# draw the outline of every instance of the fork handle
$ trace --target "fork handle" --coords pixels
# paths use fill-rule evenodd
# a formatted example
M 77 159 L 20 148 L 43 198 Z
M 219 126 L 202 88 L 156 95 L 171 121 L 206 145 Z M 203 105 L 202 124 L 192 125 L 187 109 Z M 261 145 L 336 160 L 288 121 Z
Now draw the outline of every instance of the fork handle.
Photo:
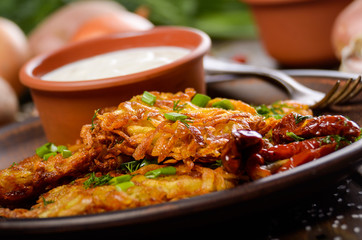
M 289 69 L 285 70 L 281 70 L 285 73 L 291 76 L 298 77 L 311 77 L 330 78 L 347 80 L 351 78 L 356 79 L 361 74 L 356 73 L 344 72 L 334 70 L 310 69 Z
M 316 92 L 308 88 L 299 83 L 292 78 L 288 75 L 278 70 L 257 66 L 241 64 L 233 63 L 215 59 L 210 57 L 204 57 L 204 68 L 207 73 L 214 74 L 238 74 L 258 76 L 266 77 L 271 80 L 282 85 L 286 89 L 290 95 L 295 95 L 302 91 L 303 92 L 308 94 Z M 216 82 L 227 81 L 231 80 L 227 80 L 221 79 L 223 80 L 208 80 L 207 83 Z

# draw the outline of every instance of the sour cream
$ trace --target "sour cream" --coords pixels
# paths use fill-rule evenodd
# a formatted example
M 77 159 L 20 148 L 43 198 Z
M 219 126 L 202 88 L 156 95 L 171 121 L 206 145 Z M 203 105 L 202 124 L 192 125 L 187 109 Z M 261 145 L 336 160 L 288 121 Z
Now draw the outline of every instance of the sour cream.
M 68 64 L 54 70 L 42 76 L 41 79 L 47 81 L 60 81 L 64 82 L 73 81 L 80 81 L 100 79 L 126 75 L 152 69 L 175 61 L 190 53 L 189 49 L 177 47 L 162 46 L 160 47 L 147 47 L 126 49 L 103 54 L 77 61 Z

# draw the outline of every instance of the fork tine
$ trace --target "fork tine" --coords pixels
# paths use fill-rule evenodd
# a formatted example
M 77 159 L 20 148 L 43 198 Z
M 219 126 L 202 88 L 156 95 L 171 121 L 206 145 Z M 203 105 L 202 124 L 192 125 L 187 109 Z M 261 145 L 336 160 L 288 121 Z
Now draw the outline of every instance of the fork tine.
M 348 96 L 355 88 L 358 84 L 358 81 L 354 81 L 353 77 L 347 80 L 347 81 L 341 89 L 336 93 L 334 97 L 330 100 L 329 105 L 333 105 L 337 104 Z
M 360 84 L 362 81 L 362 80 L 361 76 L 358 76 L 356 80 L 355 78 L 355 82 L 352 90 L 350 94 L 340 101 L 340 103 L 344 103 L 348 101 L 358 95 L 362 90 L 362 84 Z
M 316 109 L 319 108 L 319 109 L 323 108 L 327 106 L 329 101 L 331 97 L 333 97 L 338 88 L 339 88 L 340 84 L 340 80 L 338 80 L 329 92 L 318 102 L 311 106 L 312 109 Z

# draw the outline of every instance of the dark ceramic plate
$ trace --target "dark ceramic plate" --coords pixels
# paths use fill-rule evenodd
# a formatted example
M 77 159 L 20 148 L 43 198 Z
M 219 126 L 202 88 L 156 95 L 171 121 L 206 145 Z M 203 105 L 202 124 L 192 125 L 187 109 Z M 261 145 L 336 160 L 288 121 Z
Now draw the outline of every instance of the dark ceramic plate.
M 18 235 L 43 233 L 61 233 L 88 232 L 107 229 L 108 232 L 112 229 L 123 230 L 138 229 L 142 226 L 148 226 L 148 229 L 160 226 L 171 229 L 177 224 L 186 220 L 188 225 L 198 222 L 212 222 L 216 217 L 246 216 L 260 212 L 313 193 L 333 182 L 337 181 L 351 172 L 362 159 L 362 140 L 317 160 L 291 170 L 249 183 L 241 185 L 233 189 L 208 194 L 183 200 L 134 209 L 91 215 L 43 219 L 0 219 L 0 231 L 4 234 Z M 5 168 L 34 153 L 34 149 L 46 141 L 39 119 L 35 118 L 22 123 L 13 124 L 0 129 L 0 167 Z M 286 97 L 279 89 L 269 86 L 263 81 L 252 78 L 245 78 L 239 81 L 212 84 L 208 86 L 209 94 L 228 96 L 249 101 L 256 103 L 269 102 Z M 340 113 L 361 124 L 362 97 L 361 95 L 348 105 L 341 106 L 337 108 L 329 109 L 327 113 L 335 114 Z M 327 89 L 336 81 L 331 78 L 307 78 L 298 78 L 301 82 L 317 89 Z

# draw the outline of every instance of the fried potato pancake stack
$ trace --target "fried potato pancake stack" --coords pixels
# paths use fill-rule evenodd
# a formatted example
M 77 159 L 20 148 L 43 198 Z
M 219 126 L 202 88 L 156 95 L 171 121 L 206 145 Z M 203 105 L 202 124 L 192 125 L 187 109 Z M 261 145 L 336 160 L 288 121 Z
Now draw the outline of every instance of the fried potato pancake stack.
M 261 178 L 290 169 L 328 154 L 355 141 L 360 138 L 360 128 L 353 122 L 342 116 L 327 116 L 313 117 L 310 109 L 305 105 L 289 101 L 278 102 L 269 106 L 262 105 L 255 108 L 240 101 L 220 98 L 210 99 L 202 106 L 192 101 L 196 93 L 193 89 L 186 89 L 185 92 L 172 93 L 149 92 L 152 101 L 144 100 L 144 95 L 139 95 L 114 107 L 96 110 L 90 124 L 84 125 L 80 133 L 81 141 L 76 145 L 65 147 L 49 143 L 36 150 L 37 154 L 0 171 L 0 216 L 12 218 L 33 217 L 54 217 L 105 212 L 161 203 L 231 188 L 243 182 Z
M 237 176 L 226 172 L 219 168 L 215 170 L 199 166 L 195 166 L 191 168 L 186 165 L 181 165 L 176 167 L 176 174 L 169 176 L 163 176 L 153 179 L 146 178 L 144 175 L 148 171 L 163 167 L 162 165 L 150 164 L 133 173 L 132 181 L 135 185 L 129 188 L 125 191 L 119 191 L 114 185 L 106 185 L 89 188 L 85 188 L 84 183 L 89 177 L 80 178 L 71 183 L 54 188 L 41 196 L 31 210 L 23 209 L 19 209 L 11 210 L 7 208 L 0 208 L 0 216 L 11 218 L 34 218 L 55 217 L 98 213 L 125 209 L 151 205 L 193 196 L 205 194 L 211 192 L 230 188 L 236 186 L 237 180 Z M 112 173 L 113 177 L 119 174 Z
M 140 96 L 136 96 L 129 101 L 121 103 L 116 110 L 97 115 L 92 125 L 84 125 L 81 134 L 85 144 L 99 161 L 105 161 L 123 154 L 131 156 L 137 160 L 147 157 L 157 157 L 158 162 L 174 163 L 181 160 L 190 159 L 194 161 L 206 161 L 211 162 L 220 159 L 221 151 L 224 146 L 230 139 L 232 129 L 239 129 L 258 130 L 265 126 L 262 117 L 257 114 L 254 108 L 240 101 L 231 100 L 236 109 L 228 110 L 219 108 L 199 107 L 190 102 L 195 93 L 193 89 L 187 89 L 185 93 L 180 92 L 176 94 L 151 92 L 158 98 L 153 106 L 143 103 Z M 165 113 L 176 112 L 188 117 L 184 121 L 173 121 L 165 119 Z M 209 106 L 214 102 L 221 99 L 215 99 L 209 102 Z

